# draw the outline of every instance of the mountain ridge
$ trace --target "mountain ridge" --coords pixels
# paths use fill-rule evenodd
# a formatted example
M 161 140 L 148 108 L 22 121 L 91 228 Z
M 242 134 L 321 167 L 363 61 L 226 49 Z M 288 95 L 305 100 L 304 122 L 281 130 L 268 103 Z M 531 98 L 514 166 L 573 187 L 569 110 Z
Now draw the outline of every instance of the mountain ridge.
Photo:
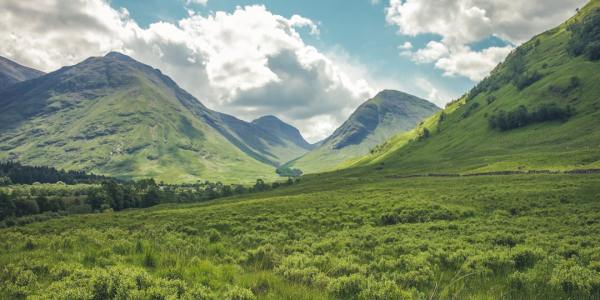
M 312 173 L 334 169 L 339 164 L 347 160 L 365 155 L 377 145 L 385 141 L 397 133 L 409 130 L 416 126 L 419 121 L 439 110 L 437 106 L 428 101 L 403 92 L 392 90 L 383 90 L 375 96 L 361 104 L 349 117 L 345 122 L 336 129 L 333 133 L 310 152 L 299 158 L 286 164 L 287 166 L 300 169 L 306 173 Z
M 289 157 L 279 158 L 276 152 L 283 152 L 288 145 L 269 133 L 235 117 L 210 110 L 159 70 L 139 62 L 121 53 L 111 52 L 102 57 L 91 57 L 76 65 L 64 67 L 56 71 L 34 79 L 16 84 L 0 92 L 0 105 L 7 113 L 0 118 L 0 147 L 3 151 L 0 159 L 17 159 L 23 162 L 91 171 L 103 174 L 137 178 L 151 176 L 167 180 L 186 181 L 208 177 L 219 180 L 238 179 L 249 181 L 259 178 L 275 178 L 274 168 Z M 253 134 L 245 134 L 245 129 Z
M 0 90 L 8 87 L 16 83 L 36 78 L 45 74 L 44 72 L 28 67 L 24 66 L 13 61 L 7 58 L 0 56 Z

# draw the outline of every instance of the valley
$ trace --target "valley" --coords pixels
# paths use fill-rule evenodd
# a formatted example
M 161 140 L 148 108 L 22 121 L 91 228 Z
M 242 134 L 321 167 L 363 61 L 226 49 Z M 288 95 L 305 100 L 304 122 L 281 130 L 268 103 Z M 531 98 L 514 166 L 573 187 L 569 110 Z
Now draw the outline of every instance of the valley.
M 490 47 L 479 52 L 473 41 L 434 53 L 462 36 L 444 35 L 419 50 L 420 36 L 437 34 L 429 31 L 398 31 L 412 41 L 392 47 L 403 57 L 421 66 L 437 54 L 436 63 L 410 76 L 436 71 L 447 81 L 435 87 L 412 80 L 430 89 L 430 101 L 392 88 L 373 92 L 350 110 L 363 94 L 339 90 L 350 81 L 342 70 L 361 74 L 360 66 L 337 68 L 311 45 L 296 52 L 284 50 L 265 59 L 252 52 L 270 50 L 275 45 L 244 40 L 246 48 L 238 53 L 227 47 L 197 48 L 177 55 L 219 55 L 226 63 L 210 61 L 202 65 L 215 93 L 227 90 L 219 99 L 199 99 L 197 86 L 190 94 L 159 69 L 116 50 L 46 73 L 0 58 L 0 299 L 349 299 L 372 300 L 421 299 L 600 299 L 600 54 L 600 0 L 591 0 L 556 26 L 518 43 L 496 33 L 480 42 Z M 165 36 L 145 31 L 160 29 L 169 36 L 169 47 L 190 46 L 193 41 L 178 29 L 199 28 L 234 43 L 234 31 L 224 20 L 236 14 L 212 13 L 206 18 L 189 9 L 189 17 L 176 26 L 162 21 L 134 31 L 138 44 Z M 481 55 L 456 67 L 468 69 L 481 62 L 485 55 L 507 50 L 501 62 L 464 94 L 438 108 L 438 92 L 459 81 L 454 72 L 442 72 L 457 50 Z M 305 46 L 295 27 L 307 27 L 313 39 L 320 39 L 317 24 L 296 14 L 289 19 L 279 16 L 269 23 L 292 37 L 276 45 Z M 421 8 L 411 0 L 367 5 L 386 5 L 386 23 L 402 25 L 404 15 Z M 324 89 L 297 95 L 304 84 L 318 80 L 330 83 Z M 244 90 L 267 97 L 254 106 L 244 106 Z M 311 112 L 313 95 L 337 95 L 336 104 L 319 98 L 320 109 Z M 490 21 L 498 7 L 472 8 L 468 17 L 481 13 Z M 231 88 L 221 81 L 241 75 L 244 84 Z M 212 105 L 231 108 L 245 118 L 217 111 Z M 301 109 L 287 100 L 306 97 Z M 178 58 L 160 53 L 161 64 Z M 266 6 L 243 7 L 259 14 Z M 503 26 L 484 22 L 478 30 Z M 226 33 L 205 27 L 216 22 Z M 283 94 L 276 88 L 281 82 L 288 85 Z M 215 63 L 225 72 L 214 76 Z M 272 114 L 270 105 L 276 106 L 281 114 Z M 260 91 L 260 79 L 269 82 Z M 189 56 L 184 64 L 196 64 Z M 212 1 L 194 5 L 210 6 Z

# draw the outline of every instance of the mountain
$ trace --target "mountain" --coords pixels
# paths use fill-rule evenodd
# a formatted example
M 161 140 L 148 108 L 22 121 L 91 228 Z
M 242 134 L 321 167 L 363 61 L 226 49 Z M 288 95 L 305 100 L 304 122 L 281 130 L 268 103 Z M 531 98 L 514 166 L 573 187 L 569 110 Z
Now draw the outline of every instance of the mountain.
M 19 82 L 28 80 L 44 75 L 45 73 L 34 69 L 23 66 L 17 63 L 6 58 L 0 56 L 0 90 Z
M 435 105 L 425 100 L 402 92 L 390 90 L 384 90 L 371 99 L 362 104 L 333 134 L 322 142 L 315 149 L 303 156 L 289 163 L 288 166 L 300 169 L 306 173 L 320 172 L 333 169 L 339 164 L 347 160 L 365 155 L 371 151 L 374 147 L 400 132 L 411 130 L 422 120 L 439 110 Z
M 310 145 L 306 145 L 304 140 L 297 129 L 281 121 L 277 122 L 266 122 L 269 120 L 247 122 L 226 114 L 211 111 L 210 113 L 200 112 L 199 114 L 203 120 L 217 130 L 231 142 L 247 154 L 259 161 L 272 166 L 277 167 L 308 152 Z
M 15 159 L 27 164 L 48 165 L 69 169 L 76 169 L 127 178 L 151 177 L 170 182 L 192 181 L 209 179 L 231 182 L 246 182 L 259 178 L 273 178 L 277 156 L 266 156 L 274 146 L 287 145 L 284 140 L 250 123 L 208 109 L 192 96 L 180 88 L 169 78 L 156 69 L 138 62 L 127 56 L 114 52 L 102 57 L 92 57 L 76 65 L 67 67 L 37 78 L 16 84 L 0 92 L 0 110 L 4 112 L 0 117 L 0 159 Z
M 397 136 L 379 147 L 375 153 L 358 160 L 347 162 L 345 166 L 372 166 L 393 173 L 446 172 L 485 172 L 511 170 L 555 170 L 600 168 L 600 45 L 600 1 L 591 1 L 572 18 L 563 24 L 536 37 L 516 49 L 481 82 L 467 94 L 450 104 L 441 112 L 433 116 L 411 132 Z
M 252 121 L 252 124 L 266 131 L 275 136 L 278 136 L 286 140 L 303 149 L 307 150 L 311 150 L 313 146 L 305 140 L 298 129 L 282 121 L 278 118 L 274 116 L 270 115 L 268 116 L 264 116 Z

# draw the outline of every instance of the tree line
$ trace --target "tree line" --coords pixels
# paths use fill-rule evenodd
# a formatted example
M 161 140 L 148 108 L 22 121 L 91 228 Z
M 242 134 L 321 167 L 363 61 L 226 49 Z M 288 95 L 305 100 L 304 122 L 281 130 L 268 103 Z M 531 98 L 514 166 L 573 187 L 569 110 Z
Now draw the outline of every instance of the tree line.
M 63 182 L 67 184 L 90 183 L 96 183 L 107 179 L 107 177 L 93 174 L 89 174 L 83 171 L 76 171 L 72 170 L 68 171 L 62 170 L 57 170 L 56 168 L 44 166 L 27 166 L 15 161 L 8 161 L 4 162 L 0 162 L 0 185 L 21 184 L 32 184 L 36 182 L 41 183 L 50 183 Z
M 0 189 L 0 221 L 5 220 L 5 224 L 12 225 L 16 218 L 42 214 L 68 214 L 113 211 L 135 208 L 145 208 L 164 203 L 189 203 L 207 201 L 219 198 L 249 193 L 262 192 L 297 183 L 299 179 L 288 178 L 286 182 L 275 182 L 270 184 L 261 179 L 257 179 L 254 185 L 248 186 L 207 181 L 188 184 L 172 184 L 156 183 L 154 179 L 146 179 L 134 181 L 123 181 L 108 177 L 88 175 L 84 172 L 60 171 L 47 167 L 26 167 L 16 163 L 2 163 L 11 178 L 27 178 L 26 183 L 34 178 L 47 180 L 36 180 L 34 185 L 13 185 Z M 38 182 L 40 181 L 53 184 L 43 184 Z M 80 184 L 87 181 L 92 184 Z M 70 185 L 66 182 L 79 183 Z M 48 178 L 55 178 L 53 182 Z
M 565 108 L 558 107 L 555 103 L 550 104 L 545 104 L 538 107 L 530 113 L 526 107 L 522 105 L 512 111 L 507 112 L 502 110 L 488 119 L 489 125 L 492 129 L 497 129 L 501 131 L 505 131 L 526 126 L 530 124 L 551 121 L 567 121 L 575 112 L 573 108 L 569 106 Z

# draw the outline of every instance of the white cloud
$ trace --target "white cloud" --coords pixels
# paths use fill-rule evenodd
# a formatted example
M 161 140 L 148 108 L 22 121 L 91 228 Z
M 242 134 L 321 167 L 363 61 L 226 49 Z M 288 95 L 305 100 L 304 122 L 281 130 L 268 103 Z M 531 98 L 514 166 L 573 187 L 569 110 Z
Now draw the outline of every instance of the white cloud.
M 435 86 L 432 82 L 425 78 L 420 77 L 415 80 L 417 87 L 424 91 L 427 91 L 426 98 L 439 107 L 444 107 L 444 105 L 457 95 Z
M 380 2 L 380 0 L 369 0 L 371 5 L 378 5 Z
M 448 76 L 461 75 L 467 77 L 473 81 L 477 81 L 482 79 L 488 75 L 490 71 L 512 51 L 514 47 L 508 46 L 504 47 L 493 47 L 487 48 L 481 51 L 472 51 L 467 47 L 455 51 L 449 56 L 441 58 L 435 63 L 436 67 L 444 71 L 444 75 Z
M 127 11 L 113 9 L 104 0 L 78 0 L 68 4 L 60 0 L 50 0 L 33 3 L 29 1 L 7 0 L 0 2 L 0 53 L 25 64 L 47 71 L 66 65 L 77 63 L 90 56 L 102 55 L 111 50 L 121 51 L 143 62 L 159 68 L 210 107 L 248 119 L 265 114 L 276 114 L 298 126 L 313 141 L 323 138 L 351 112 L 357 105 L 375 92 L 361 72 L 347 72 L 352 68 L 340 67 L 346 59 L 327 55 L 305 43 L 297 29 L 303 27 L 309 28 L 312 34 L 318 35 L 318 26 L 311 20 L 297 15 L 287 18 L 272 14 L 263 6 L 237 7 L 232 13 L 216 12 L 204 16 L 192 13 L 176 23 L 156 22 L 143 29 L 130 18 Z
M 475 42 L 481 41 L 492 36 L 502 39 L 511 45 L 517 45 L 529 39 L 534 35 L 558 25 L 575 13 L 575 8 L 585 4 L 588 0 L 552 0 L 544 1 L 543 5 L 535 1 L 525 0 L 391 0 L 387 12 L 386 19 L 388 23 L 396 25 L 400 34 L 412 36 L 423 34 L 435 34 L 441 36 L 441 43 L 448 49 L 448 53 L 437 58 L 433 59 L 440 51 L 435 52 L 430 45 L 413 53 L 404 51 L 403 55 L 411 56 L 416 62 L 435 62 L 436 67 L 442 69 L 446 75 L 462 75 L 474 80 L 482 79 L 498 63 L 505 57 L 499 54 L 508 54 L 509 47 L 483 49 L 479 51 L 468 50 L 468 45 Z M 476 61 L 470 63 L 466 61 L 471 59 Z
M 403 50 L 409 50 L 413 48 L 413 47 L 412 43 L 407 41 L 403 44 L 397 47 L 400 49 Z
M 209 0 L 186 0 L 186 2 L 188 5 L 191 4 L 198 4 L 206 6 L 206 5 L 208 1 Z
M 449 55 L 449 51 L 447 47 L 442 43 L 434 41 L 430 41 L 425 48 L 417 50 L 416 52 L 412 53 L 412 59 L 417 63 L 431 63 L 436 61 L 441 58 Z

